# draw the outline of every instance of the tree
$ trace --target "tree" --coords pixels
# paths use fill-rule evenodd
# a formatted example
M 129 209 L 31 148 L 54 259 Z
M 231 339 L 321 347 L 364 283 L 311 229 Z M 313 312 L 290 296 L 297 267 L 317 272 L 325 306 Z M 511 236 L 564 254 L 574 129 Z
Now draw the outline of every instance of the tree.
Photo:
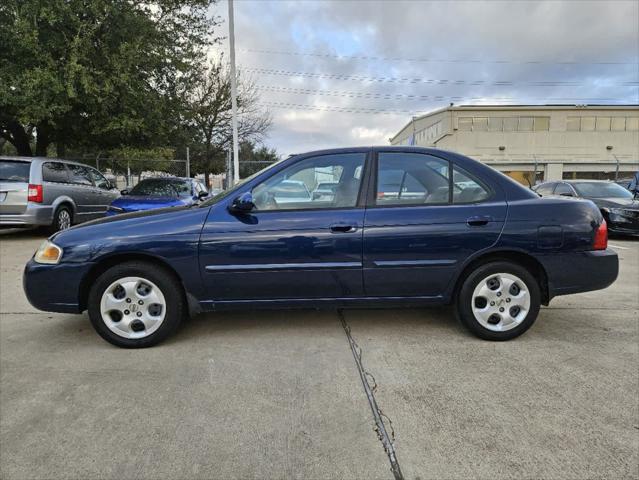
M 208 173 L 216 170 L 216 162 L 219 170 L 220 159 L 225 158 L 224 151 L 229 148 L 232 142 L 232 113 L 231 102 L 230 73 L 224 62 L 222 56 L 212 63 L 200 74 L 192 88 L 187 93 L 187 99 L 189 115 L 187 123 L 193 131 L 194 137 L 200 141 L 203 147 L 201 167 L 204 170 L 208 187 Z M 238 93 L 237 97 L 238 117 L 238 133 L 241 140 L 254 142 L 262 140 L 271 124 L 271 118 L 268 112 L 259 107 L 257 91 L 254 84 L 238 75 Z
M 280 160 L 279 156 L 275 149 L 269 148 L 263 145 L 258 147 L 254 141 L 246 140 L 241 142 L 239 146 L 240 170 L 241 177 L 249 176 L 266 167 L 271 164 Z
M 175 132 L 184 113 L 184 91 L 199 74 L 206 47 L 215 41 L 212 30 L 218 24 L 207 16 L 207 8 L 217 0 L 4 0 L 0 5 L 0 135 L 12 144 L 20 155 L 46 155 L 50 145 L 55 144 L 59 155 L 63 155 L 67 147 L 88 146 L 110 150 L 122 146 L 150 147 L 163 145 Z M 35 135 L 35 150 L 31 144 Z

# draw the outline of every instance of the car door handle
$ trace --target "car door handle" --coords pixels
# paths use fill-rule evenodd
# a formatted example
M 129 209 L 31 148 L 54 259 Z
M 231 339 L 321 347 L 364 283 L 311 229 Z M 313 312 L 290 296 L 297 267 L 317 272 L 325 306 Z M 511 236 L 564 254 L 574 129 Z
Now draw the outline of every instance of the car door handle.
M 356 231 L 357 230 L 357 226 L 349 224 L 348 224 L 336 223 L 338 224 L 333 224 L 329 227 L 332 233 L 351 233 Z
M 491 221 L 493 220 L 493 218 L 489 216 L 473 216 L 468 218 L 466 222 L 470 226 L 483 226 L 487 224 Z

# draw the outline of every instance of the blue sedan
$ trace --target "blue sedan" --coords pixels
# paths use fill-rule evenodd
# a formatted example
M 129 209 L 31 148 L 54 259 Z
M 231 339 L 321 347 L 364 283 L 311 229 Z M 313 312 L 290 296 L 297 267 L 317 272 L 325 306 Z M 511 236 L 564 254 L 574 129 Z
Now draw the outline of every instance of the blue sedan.
M 190 178 L 168 177 L 159 177 L 142 180 L 130 190 L 122 190 L 122 196 L 113 201 L 107 210 L 106 215 L 110 216 L 123 213 L 167 207 L 187 206 L 195 203 L 209 195 L 206 189 L 199 181 Z
M 91 222 L 58 233 L 46 240 L 26 266 L 23 285 L 30 303 L 43 311 L 80 313 L 87 310 L 93 327 L 105 340 L 122 347 L 149 347 L 170 336 L 188 314 L 234 308 L 409 306 L 455 304 L 458 319 L 475 335 L 492 341 L 516 338 L 532 326 L 542 304 L 547 305 L 555 296 L 606 288 L 618 275 L 618 256 L 607 247 L 607 226 L 599 210 L 588 200 L 542 197 L 481 163 L 454 153 L 415 147 L 382 147 L 327 150 L 294 156 L 273 165 L 201 204 L 124 214 Z M 283 186 L 302 183 L 310 193 L 322 184 L 334 184 L 332 195 L 308 195 L 282 199 Z

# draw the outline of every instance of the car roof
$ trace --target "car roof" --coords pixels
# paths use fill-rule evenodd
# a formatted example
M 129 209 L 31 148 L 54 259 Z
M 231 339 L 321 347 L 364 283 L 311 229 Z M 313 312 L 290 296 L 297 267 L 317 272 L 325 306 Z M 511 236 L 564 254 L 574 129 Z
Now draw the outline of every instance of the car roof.
M 91 165 L 76 161 L 51 157 L 37 157 L 15 156 L 0 156 L 0 160 L 18 161 L 31 163 L 36 162 L 59 162 L 67 164 L 72 164 L 95 168 Z

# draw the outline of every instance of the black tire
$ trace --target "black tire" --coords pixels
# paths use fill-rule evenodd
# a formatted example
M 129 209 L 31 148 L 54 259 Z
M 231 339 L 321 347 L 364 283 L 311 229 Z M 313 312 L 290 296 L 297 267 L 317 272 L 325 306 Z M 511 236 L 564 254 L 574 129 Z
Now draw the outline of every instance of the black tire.
M 496 341 L 503 341 L 512 339 L 522 334 L 532 326 L 538 315 L 540 307 L 541 297 L 539 283 L 529 270 L 518 264 L 507 261 L 493 261 L 479 266 L 468 275 L 459 289 L 456 301 L 456 309 L 457 315 L 462 324 L 472 333 L 482 339 Z M 528 312 L 522 321 L 512 329 L 503 331 L 495 331 L 485 327 L 476 319 L 472 309 L 473 303 L 473 293 L 478 284 L 491 275 L 500 273 L 506 273 L 518 277 L 525 285 L 528 290 L 530 298 L 530 306 Z
M 73 214 L 71 208 L 65 205 L 60 205 L 56 210 L 53 217 L 53 221 L 50 229 L 51 233 L 55 233 L 61 230 L 63 230 L 71 227 L 73 223 Z M 68 223 L 66 220 L 65 215 L 68 216 Z
M 98 277 L 89 291 L 88 302 L 88 312 L 92 325 L 99 335 L 111 344 L 125 348 L 141 348 L 150 347 L 159 343 L 175 332 L 185 314 L 185 305 L 182 285 L 172 274 L 163 268 L 147 262 L 139 261 L 129 261 L 117 265 L 110 268 Z M 149 335 L 142 338 L 131 339 L 118 335 L 108 328 L 102 318 L 100 306 L 103 293 L 113 282 L 126 277 L 140 277 L 154 283 L 160 290 L 166 300 L 166 309 L 164 318 L 158 329 Z

